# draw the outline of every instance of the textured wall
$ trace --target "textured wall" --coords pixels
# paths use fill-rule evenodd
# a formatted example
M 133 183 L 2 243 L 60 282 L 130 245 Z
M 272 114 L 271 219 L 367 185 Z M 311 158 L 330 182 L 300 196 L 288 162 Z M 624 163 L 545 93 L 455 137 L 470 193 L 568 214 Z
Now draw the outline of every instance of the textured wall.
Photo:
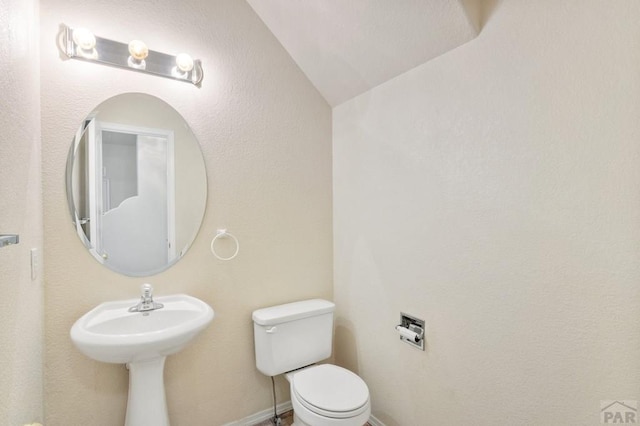
M 388 425 L 598 425 L 601 399 L 640 399 L 640 123 L 640 3 L 633 0 L 500 1 L 477 39 L 334 109 L 334 293 L 339 312 L 337 361 L 360 372 L 372 390 L 374 415 Z M 400 342 L 393 329 L 402 310 L 427 321 L 427 350 L 422 353 Z
M 0 128 L 2 132 L 0 139 L 0 233 L 20 233 L 20 244 L 0 249 L 0 359 L 0 425 L 20 425 L 42 419 L 42 345 L 43 295 L 41 273 L 32 281 L 30 269 L 30 248 L 42 249 L 42 214 L 40 168 L 39 80 L 37 0 L 0 0 L 0 107 Z
M 235 0 L 169 2 L 153 1 L 43 0 L 41 8 L 42 109 L 46 300 L 45 410 L 47 426 L 114 426 L 123 424 L 128 375 L 123 366 L 97 363 L 81 355 L 69 340 L 69 329 L 77 318 L 102 301 L 135 297 L 144 281 L 154 284 L 157 294 L 184 292 L 208 301 L 217 313 L 212 325 L 188 348 L 167 360 L 165 379 L 172 424 L 220 425 L 270 407 L 271 399 L 270 381 L 255 369 L 251 312 L 259 307 L 311 297 L 332 298 L 331 163 L 331 110 L 246 3 Z M 169 102 L 183 115 L 202 144 L 208 175 L 208 202 L 203 226 L 190 251 L 172 269 L 147 279 L 128 278 L 111 272 L 97 263 L 79 241 L 70 222 L 65 196 L 64 175 L 67 150 L 80 121 L 100 102 L 120 92 L 147 92 Z M 153 49 L 176 53 L 186 50 L 203 61 L 206 73 L 202 88 L 162 78 L 61 58 L 55 43 L 59 23 L 87 27 L 99 35 L 123 41 L 141 37 Z M 217 228 L 226 227 L 240 239 L 241 252 L 233 262 L 219 262 L 209 253 L 209 244 Z M 282 401 L 288 399 L 285 383 L 279 380 Z

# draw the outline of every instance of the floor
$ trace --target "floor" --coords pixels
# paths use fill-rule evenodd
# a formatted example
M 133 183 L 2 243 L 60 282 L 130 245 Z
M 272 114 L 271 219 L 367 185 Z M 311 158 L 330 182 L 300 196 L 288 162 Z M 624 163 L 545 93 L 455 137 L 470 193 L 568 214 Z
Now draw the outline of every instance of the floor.
M 284 413 L 280 414 L 281 422 L 281 426 L 289 426 L 293 424 L 293 411 L 291 410 Z M 269 419 L 255 425 L 253 426 L 270 426 L 274 425 L 273 420 Z
M 293 423 L 293 412 L 291 409 L 290 411 L 280 414 L 281 422 L 281 426 L 291 426 Z M 255 425 L 253 426 L 273 426 L 274 424 L 271 418 Z M 371 426 L 368 422 L 363 426 Z

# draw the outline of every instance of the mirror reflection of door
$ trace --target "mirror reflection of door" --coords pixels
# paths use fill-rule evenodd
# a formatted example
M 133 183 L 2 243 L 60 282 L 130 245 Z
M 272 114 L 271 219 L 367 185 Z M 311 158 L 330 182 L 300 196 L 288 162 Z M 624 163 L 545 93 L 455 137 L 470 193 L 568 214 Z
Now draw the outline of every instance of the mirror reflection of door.
M 96 121 L 94 138 L 88 136 L 89 190 L 96 195 L 89 198 L 95 202 L 89 206 L 91 227 L 90 238 L 97 253 L 112 269 L 124 271 L 141 268 L 145 270 L 159 269 L 175 256 L 173 135 L 172 131 L 136 127 Z

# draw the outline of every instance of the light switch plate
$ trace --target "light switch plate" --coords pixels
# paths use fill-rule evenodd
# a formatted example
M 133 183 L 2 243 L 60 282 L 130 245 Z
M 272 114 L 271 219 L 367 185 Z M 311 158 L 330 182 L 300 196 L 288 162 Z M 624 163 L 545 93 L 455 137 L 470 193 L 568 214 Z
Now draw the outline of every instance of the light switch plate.
M 34 281 L 37 279 L 39 266 L 39 252 L 37 248 L 33 248 L 30 250 L 31 258 L 31 280 Z

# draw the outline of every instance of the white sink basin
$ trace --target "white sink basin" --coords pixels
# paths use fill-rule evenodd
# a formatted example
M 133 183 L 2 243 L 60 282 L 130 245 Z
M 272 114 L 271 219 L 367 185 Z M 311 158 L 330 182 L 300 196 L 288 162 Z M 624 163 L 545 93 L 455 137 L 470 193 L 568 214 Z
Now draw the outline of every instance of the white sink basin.
M 138 304 L 139 298 L 121 301 L 107 302 L 99 305 L 77 320 L 71 329 L 71 338 L 80 351 L 94 360 L 111 363 L 129 363 L 170 355 L 179 351 L 213 320 L 214 313 L 211 307 L 199 299 L 183 294 L 155 298 L 155 301 L 164 304 L 163 308 L 145 312 L 129 312 L 129 308 Z
M 163 370 L 166 357 L 181 350 L 202 330 L 211 322 L 214 316 L 214 311 L 208 304 L 196 298 L 182 294 L 154 298 L 154 302 L 163 304 L 162 308 L 141 312 L 129 312 L 131 307 L 138 305 L 141 299 L 134 299 L 102 303 L 78 319 L 71 328 L 71 339 L 80 351 L 94 360 L 110 363 L 127 363 L 129 370 L 129 392 L 125 426 L 169 426 L 169 421 L 163 379 Z

